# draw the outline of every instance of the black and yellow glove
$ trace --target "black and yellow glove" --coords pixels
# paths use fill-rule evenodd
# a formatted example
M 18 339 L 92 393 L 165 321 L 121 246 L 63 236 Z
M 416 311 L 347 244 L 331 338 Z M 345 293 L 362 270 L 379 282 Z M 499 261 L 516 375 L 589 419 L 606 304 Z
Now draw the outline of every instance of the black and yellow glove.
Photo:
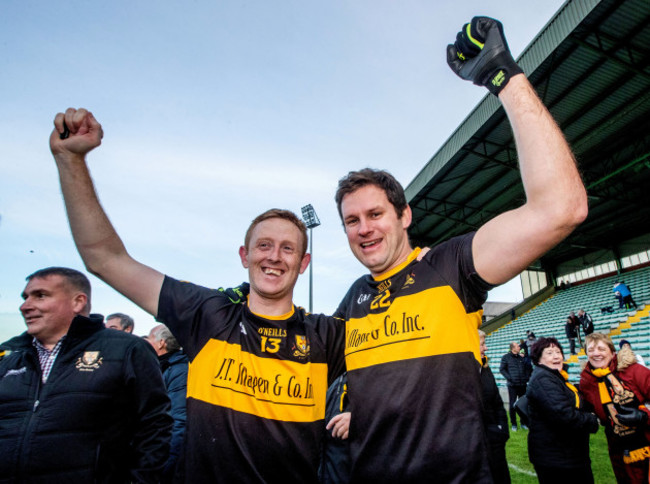
M 447 46 L 447 62 L 451 69 L 461 78 L 486 87 L 497 97 L 513 75 L 523 73 L 522 69 L 516 64 L 509 50 L 503 31 L 503 27 L 500 21 L 487 17 L 474 17 L 470 23 L 464 25 L 462 30 L 457 34 L 456 42 Z
M 233 304 L 239 304 L 245 302 L 248 295 L 250 291 L 249 283 L 243 282 L 242 284 L 236 287 L 232 288 L 219 288 L 218 291 L 224 293 L 229 299 Z

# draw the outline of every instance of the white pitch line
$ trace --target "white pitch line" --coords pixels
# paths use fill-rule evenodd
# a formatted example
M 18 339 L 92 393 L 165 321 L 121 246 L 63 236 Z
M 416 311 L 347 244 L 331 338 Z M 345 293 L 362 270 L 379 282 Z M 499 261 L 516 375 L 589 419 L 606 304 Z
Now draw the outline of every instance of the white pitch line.
M 508 464 L 509 467 L 514 470 L 520 473 L 522 473 L 528 475 L 532 477 L 537 477 L 536 473 L 526 470 L 517 466 L 513 464 Z

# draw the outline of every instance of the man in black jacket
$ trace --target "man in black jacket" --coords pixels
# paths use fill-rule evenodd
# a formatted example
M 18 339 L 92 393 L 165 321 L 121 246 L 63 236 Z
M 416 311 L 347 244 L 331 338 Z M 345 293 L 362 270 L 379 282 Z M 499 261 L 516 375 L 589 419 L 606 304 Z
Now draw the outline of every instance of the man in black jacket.
M 580 333 L 580 329 L 581 323 L 579 319 L 572 310 L 567 318 L 567 321 L 565 325 L 565 330 L 566 336 L 569 341 L 571 355 L 576 355 L 576 348 L 575 341 L 577 337 L 581 347 Z
M 509 411 L 512 431 L 517 431 L 516 411 L 514 406 L 517 399 L 526 394 L 526 387 L 530 374 L 525 362 L 524 358 L 520 353 L 520 345 L 516 342 L 510 342 L 510 351 L 503 356 L 500 365 L 500 373 L 506 378 L 509 397 Z M 528 423 L 522 415 L 521 420 L 522 428 L 527 429 Z
M 53 267 L 38 271 L 28 277 L 20 309 L 27 326 L 27 331 L 3 344 L 10 352 L 0 363 L 0 477 L 11 482 L 36 483 L 63 482 L 128 483 L 156 483 L 167 458 L 172 420 L 168 413 L 169 403 L 155 354 L 147 342 L 130 334 L 105 329 L 102 316 L 90 316 L 90 283 L 82 273 L 71 269 Z
M 586 336 L 594 332 L 594 326 L 592 317 L 587 313 L 586 313 L 584 309 L 579 309 L 577 316 L 580 322 L 582 328 L 585 335 Z
M 506 443 L 509 438 L 508 421 L 502 400 L 493 374 L 488 364 L 486 340 L 486 334 L 479 329 L 480 353 L 482 361 L 480 372 L 484 414 L 484 420 L 489 446 L 490 458 L 489 462 L 491 474 L 495 484 L 510 484 L 511 480 L 505 450 Z

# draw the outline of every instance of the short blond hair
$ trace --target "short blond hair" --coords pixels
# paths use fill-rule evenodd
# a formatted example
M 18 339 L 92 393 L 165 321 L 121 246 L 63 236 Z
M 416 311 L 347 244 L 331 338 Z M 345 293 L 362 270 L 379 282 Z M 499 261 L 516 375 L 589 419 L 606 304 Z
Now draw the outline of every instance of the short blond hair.
M 602 342 L 609 347 L 612 353 L 616 353 L 615 346 L 612 341 L 610 337 L 602 333 L 595 332 L 590 334 L 586 336 L 585 341 L 585 348 L 588 348 L 591 343 L 595 343 Z
M 301 243 L 299 248 L 301 252 L 301 257 L 304 256 L 307 251 L 308 240 L 307 239 L 307 230 L 305 224 L 299 217 L 289 210 L 279 209 L 273 208 L 257 216 L 251 223 L 245 235 L 244 247 L 248 250 L 254 228 L 260 223 L 266 220 L 276 218 L 289 221 L 297 227 L 301 235 Z

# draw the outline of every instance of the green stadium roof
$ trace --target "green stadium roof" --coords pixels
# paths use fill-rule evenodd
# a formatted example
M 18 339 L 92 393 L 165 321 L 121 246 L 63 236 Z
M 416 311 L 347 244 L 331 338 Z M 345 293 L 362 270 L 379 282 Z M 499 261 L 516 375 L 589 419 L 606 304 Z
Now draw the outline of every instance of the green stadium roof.
M 650 247 L 650 0 L 571 0 L 566 2 L 519 57 L 518 62 L 557 121 L 575 153 L 588 191 L 590 212 L 586 221 L 567 239 L 532 266 L 561 275 Z M 405 190 L 415 218 L 409 233 L 415 245 L 431 245 L 477 228 L 496 215 L 524 204 L 524 194 L 518 170 L 513 136 L 504 112 L 495 96 L 486 95 Z

